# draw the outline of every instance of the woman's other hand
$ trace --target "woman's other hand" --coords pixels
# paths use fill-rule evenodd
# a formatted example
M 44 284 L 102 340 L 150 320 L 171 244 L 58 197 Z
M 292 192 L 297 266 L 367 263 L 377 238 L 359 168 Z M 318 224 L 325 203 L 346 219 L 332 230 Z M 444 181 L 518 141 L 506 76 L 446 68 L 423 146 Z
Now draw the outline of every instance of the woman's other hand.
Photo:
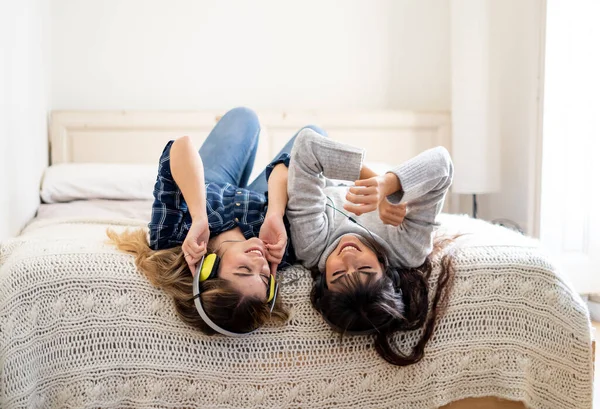
M 407 211 L 407 207 L 406 203 L 392 204 L 386 197 L 379 203 L 379 216 L 383 223 L 391 225 L 396 227 L 401 226 Z
M 210 232 L 207 218 L 200 218 L 199 220 L 193 221 L 191 226 L 182 245 L 184 256 L 192 274 L 195 274 L 197 264 L 207 252 L 207 244 L 210 236 Z
M 379 209 L 379 215 L 384 224 L 388 224 L 397 226 L 401 224 L 406 214 L 406 204 L 393 204 L 387 200 L 387 196 L 391 195 L 401 189 L 400 183 L 396 175 L 392 173 L 385 174 L 355 181 L 355 186 L 350 188 L 345 198 L 351 203 L 344 204 L 344 208 L 358 216 Z
M 283 219 L 283 217 L 276 214 L 269 214 L 268 211 L 259 233 L 259 237 L 265 244 L 267 251 L 267 260 L 271 266 L 271 274 L 275 275 L 277 267 L 280 263 L 284 255 L 287 242 L 287 235 Z
M 381 202 L 389 195 L 397 191 L 400 186 L 398 179 L 394 174 L 390 173 L 385 174 L 355 181 L 355 186 L 351 187 L 345 198 L 351 203 L 344 204 L 344 208 L 348 211 L 353 213 L 358 216 L 376 210 Z

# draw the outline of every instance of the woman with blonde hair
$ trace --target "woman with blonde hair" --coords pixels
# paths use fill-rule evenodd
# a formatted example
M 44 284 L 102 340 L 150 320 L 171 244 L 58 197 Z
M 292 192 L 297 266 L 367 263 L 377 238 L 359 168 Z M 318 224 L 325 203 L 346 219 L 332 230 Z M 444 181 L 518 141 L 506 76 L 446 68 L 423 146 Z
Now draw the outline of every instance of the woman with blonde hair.
M 127 232 L 119 235 L 109 231 L 110 237 L 120 249 L 134 255 L 137 266 L 153 284 L 167 292 L 173 299 L 179 316 L 186 322 L 207 334 L 219 333 L 231 336 L 248 334 L 271 319 L 277 322 L 286 321 L 288 314 L 277 295 L 275 276 L 278 267 L 291 264 L 295 259 L 293 249 L 288 240 L 288 224 L 285 214 L 287 199 L 287 166 L 295 135 L 253 183 L 247 184 L 254 164 L 260 129 L 259 122 L 254 112 L 246 108 L 236 108 L 226 113 L 211 132 L 198 152 L 189 137 L 182 137 L 167 144 L 160 158 L 154 196 L 148 243 L 145 231 Z M 324 134 L 322 130 L 311 126 L 314 131 Z

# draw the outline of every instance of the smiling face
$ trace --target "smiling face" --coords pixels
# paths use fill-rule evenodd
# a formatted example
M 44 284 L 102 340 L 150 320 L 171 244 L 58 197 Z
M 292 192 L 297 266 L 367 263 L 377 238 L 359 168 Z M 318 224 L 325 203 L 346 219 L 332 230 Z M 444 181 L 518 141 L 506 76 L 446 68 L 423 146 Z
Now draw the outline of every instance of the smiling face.
M 376 253 L 354 235 L 348 234 L 342 237 L 337 246 L 327 259 L 325 269 L 325 276 L 328 289 L 332 291 L 338 291 L 341 284 L 348 274 L 355 272 L 359 272 L 360 280 L 366 282 L 370 278 L 378 281 L 383 275 L 383 266 L 379 261 Z
M 244 241 L 228 243 L 221 255 L 221 261 L 219 267 L 219 277 L 230 282 L 235 289 L 244 295 L 254 297 L 266 301 L 267 299 L 267 292 L 270 276 L 270 271 L 269 264 L 265 257 L 266 250 L 262 241 L 257 238 L 252 238 Z

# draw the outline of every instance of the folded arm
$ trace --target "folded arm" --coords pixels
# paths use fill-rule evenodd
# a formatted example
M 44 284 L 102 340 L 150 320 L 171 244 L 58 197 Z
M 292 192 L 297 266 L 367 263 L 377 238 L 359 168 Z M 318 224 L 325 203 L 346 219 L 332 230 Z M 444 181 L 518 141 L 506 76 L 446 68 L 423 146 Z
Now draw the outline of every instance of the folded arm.
M 377 175 L 366 167 L 361 168 L 360 179 L 355 182 L 355 187 L 350 188 L 347 197 L 348 203 L 344 205 L 347 210 L 358 215 L 379 209 L 381 219 L 387 224 L 400 225 L 406 215 L 406 204 L 410 205 L 410 218 L 425 222 L 434 223 L 436 215 L 441 211 L 445 194 L 451 184 L 453 171 L 451 159 L 446 149 L 442 147 L 437 147 L 424 152 L 383 175 Z
M 440 146 L 425 151 L 389 172 L 395 175 L 401 183 L 402 189 L 388 196 L 391 203 L 407 202 L 409 210 L 406 218 L 422 222 L 434 223 L 437 215 L 442 209 L 446 193 L 451 185 L 453 177 L 453 163 L 447 150 Z
M 388 172 L 383 175 L 379 175 L 367 167 L 363 165 L 360 172 L 359 180 L 355 180 L 355 186 L 350 188 L 346 197 L 349 202 L 344 204 L 344 208 L 349 212 L 359 215 L 373 211 L 377 209 L 379 212 L 379 216 L 383 223 L 399 227 L 402 223 L 406 214 L 406 203 L 400 203 L 392 204 L 386 197 L 402 190 L 401 183 L 395 174 Z

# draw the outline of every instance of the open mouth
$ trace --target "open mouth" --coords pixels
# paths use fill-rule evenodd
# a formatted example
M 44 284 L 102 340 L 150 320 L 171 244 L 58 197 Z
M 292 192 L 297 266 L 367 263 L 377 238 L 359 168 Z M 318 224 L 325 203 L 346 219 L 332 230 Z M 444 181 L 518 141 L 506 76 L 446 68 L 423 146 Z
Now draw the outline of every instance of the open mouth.
M 356 251 L 361 252 L 361 251 L 356 244 L 352 243 L 345 243 L 341 248 L 338 254 L 339 255 L 347 251 Z
M 260 248 L 256 247 L 257 248 L 252 248 L 246 251 L 245 253 L 253 253 L 258 255 L 264 258 L 264 254 L 262 250 Z

